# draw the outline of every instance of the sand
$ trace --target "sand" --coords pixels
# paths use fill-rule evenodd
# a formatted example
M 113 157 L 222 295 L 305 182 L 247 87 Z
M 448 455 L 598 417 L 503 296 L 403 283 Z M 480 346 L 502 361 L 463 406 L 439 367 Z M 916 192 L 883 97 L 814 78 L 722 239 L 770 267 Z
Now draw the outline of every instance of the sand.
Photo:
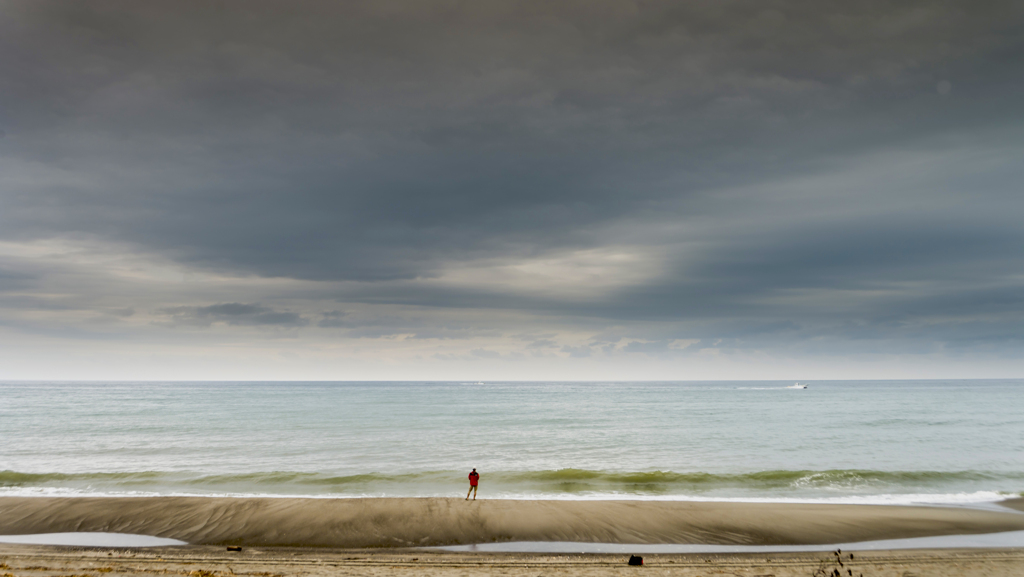
M 170 549 L 116 550 L 0 545 L 0 576 L 33 577 L 175 576 L 180 577 L 323 577 L 351 576 L 380 577 L 532 577 L 556 575 L 570 577 L 664 576 L 699 577 L 815 577 L 839 569 L 856 577 L 1018 577 L 1024 573 L 1024 550 L 959 551 L 955 550 L 856 553 L 853 561 L 844 553 L 841 568 L 834 555 L 819 553 L 772 555 L 644 555 L 644 567 L 627 566 L 627 555 L 560 555 L 443 553 L 401 550 L 364 550 L 244 548 L 242 552 L 227 552 L 224 547 L 194 546 Z
M 1002 501 L 998 504 L 1001 506 L 1012 509 L 1018 511 L 1024 512 L 1024 498 L 1016 498 Z
M 971 534 L 1024 530 L 1024 514 L 964 508 L 886 506 L 632 501 L 590 501 L 466 500 L 438 498 L 334 499 L 168 497 L 118 498 L 78 498 L 0 497 L 0 535 L 82 531 L 141 534 L 176 539 L 196 545 L 238 545 L 268 547 L 298 547 L 369 548 L 430 546 L 513 541 L 562 541 L 641 544 L 688 543 L 759 545 L 820 544 L 958 534 Z
M 631 543 L 807 544 L 938 535 L 1024 530 L 1024 514 L 960 508 L 610 501 L 466 501 L 454 499 L 251 499 L 156 497 L 152 498 L 0 498 L 0 534 L 96 531 L 143 534 L 180 539 L 193 544 L 181 547 L 141 549 L 68 547 L 0 544 L 0 577 L 100 577 L 104 575 L 204 577 L 362 576 L 495 577 L 660 575 L 714 577 L 823 577 L 835 570 L 854 577 L 1024 576 L 1024 549 L 874 551 L 843 554 L 841 567 L 835 555 L 825 553 L 737 554 L 646 554 L 643 567 L 628 567 L 626 554 L 458 553 L 410 548 L 416 546 L 517 540 Z M 242 552 L 226 551 L 226 544 L 241 544 Z M 1024 511 L 1019 499 L 1005 504 Z

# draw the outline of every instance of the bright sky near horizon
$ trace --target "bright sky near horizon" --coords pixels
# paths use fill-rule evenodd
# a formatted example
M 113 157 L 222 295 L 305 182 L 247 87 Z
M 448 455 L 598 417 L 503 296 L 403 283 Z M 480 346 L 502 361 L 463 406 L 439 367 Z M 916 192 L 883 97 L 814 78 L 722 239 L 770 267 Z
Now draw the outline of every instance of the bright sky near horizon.
M 576 1 L 402 0 L 337 2 L 240 0 L 176 2 L 0 0 L 0 379 L 339 379 L 430 380 L 958 378 L 1021 377 L 1024 367 L 1024 6 L 1019 2 Z

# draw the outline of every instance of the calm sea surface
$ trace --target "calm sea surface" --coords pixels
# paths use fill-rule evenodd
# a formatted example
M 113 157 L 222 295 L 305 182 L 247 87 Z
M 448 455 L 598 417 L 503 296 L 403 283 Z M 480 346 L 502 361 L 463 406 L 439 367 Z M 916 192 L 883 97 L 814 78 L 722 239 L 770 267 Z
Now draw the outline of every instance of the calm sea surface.
M 811 381 L 807 389 L 786 388 L 793 382 L 547 383 L 173 383 L 0 383 L 0 495 L 158 494 L 356 496 L 461 496 L 465 490 L 465 476 L 473 466 L 481 472 L 480 498 L 596 498 L 897 503 L 962 503 L 998 500 L 1024 492 L 1024 380 L 1005 381 Z

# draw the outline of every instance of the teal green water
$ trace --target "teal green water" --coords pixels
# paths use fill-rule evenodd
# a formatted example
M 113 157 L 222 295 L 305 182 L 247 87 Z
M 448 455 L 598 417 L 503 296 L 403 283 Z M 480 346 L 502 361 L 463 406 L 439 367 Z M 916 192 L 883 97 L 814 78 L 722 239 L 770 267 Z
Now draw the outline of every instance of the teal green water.
M 465 474 L 474 466 L 481 472 L 481 498 L 600 498 L 903 503 L 963 503 L 995 500 L 1024 492 L 1024 381 L 812 381 L 807 389 L 786 388 L 793 382 L 557 383 L 0 383 L 0 495 L 144 494 L 363 496 L 456 496 L 465 491 Z

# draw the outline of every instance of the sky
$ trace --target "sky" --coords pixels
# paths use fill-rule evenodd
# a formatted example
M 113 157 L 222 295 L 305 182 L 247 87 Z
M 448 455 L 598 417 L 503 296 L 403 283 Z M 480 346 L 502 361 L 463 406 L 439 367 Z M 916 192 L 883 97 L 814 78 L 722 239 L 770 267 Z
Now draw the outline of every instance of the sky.
M 833 1 L 426 0 L 274 1 L 0 0 L 0 379 L 167 380 L 606 380 L 998 378 L 1024 376 L 1024 6 L 1020 1 L 839 2 Z

